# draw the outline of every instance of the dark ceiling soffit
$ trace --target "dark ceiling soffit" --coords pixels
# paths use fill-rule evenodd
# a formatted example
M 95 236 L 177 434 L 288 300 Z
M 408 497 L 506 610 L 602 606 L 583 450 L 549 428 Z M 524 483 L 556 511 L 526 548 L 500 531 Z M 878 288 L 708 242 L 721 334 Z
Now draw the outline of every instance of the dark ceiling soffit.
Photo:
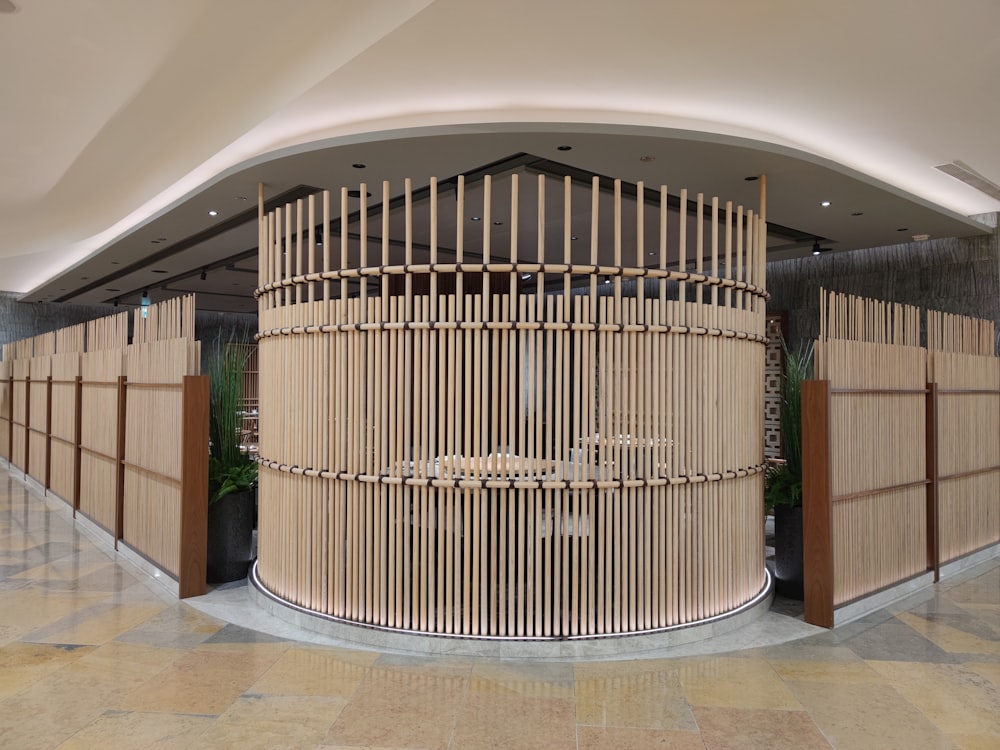
M 612 192 L 615 179 L 524 152 L 519 152 L 463 173 L 467 183 L 476 183 L 487 175 L 496 175 L 510 172 L 522 167 L 558 179 L 568 176 L 577 185 L 590 186 L 594 177 L 598 177 L 599 190 Z M 63 302 L 178 253 L 249 221 L 256 219 L 258 209 L 248 209 L 208 229 L 184 239 L 144 259 L 56 300 Z M 258 256 L 258 248 L 253 248 L 148 285 L 117 294 L 107 299 L 109 303 L 129 296 L 149 286 L 162 287 L 220 268 L 256 274 L 255 270 L 234 268 L 232 264 Z M 789 244 L 782 247 L 815 242 L 818 238 L 822 243 L 826 238 L 769 222 L 767 234 L 787 240 Z M 300 185 L 265 202 L 264 211 L 270 211 L 289 202 L 320 192 L 320 188 Z M 459 174 L 438 180 L 438 192 L 450 190 L 457 192 Z M 647 205 L 659 206 L 659 191 L 645 187 L 643 199 Z M 431 187 L 427 185 L 410 191 L 414 202 L 429 199 Z M 405 207 L 406 198 L 404 193 L 389 199 L 387 210 L 391 211 Z M 339 234 L 343 218 L 338 217 L 331 220 L 329 229 L 332 234 Z M 679 212 L 680 197 L 667 195 L 668 207 Z M 360 209 L 348 214 L 346 223 L 351 224 L 360 219 Z M 687 213 L 690 217 L 698 215 L 695 201 L 688 201 Z M 369 212 L 381 213 L 383 203 L 373 203 L 367 206 Z M 636 194 L 635 183 L 622 182 L 623 188 Z M 322 231 L 322 223 L 313 228 L 314 235 Z
M 258 207 L 252 207 L 215 224 L 209 228 L 191 235 L 126 266 L 57 298 L 53 302 L 67 302 L 74 298 L 173 256 L 226 232 L 256 219 L 258 215 Z M 299 185 L 266 201 L 264 205 L 265 212 L 287 203 L 317 192 L 320 188 L 304 185 Z M 150 285 L 161 286 L 163 282 Z

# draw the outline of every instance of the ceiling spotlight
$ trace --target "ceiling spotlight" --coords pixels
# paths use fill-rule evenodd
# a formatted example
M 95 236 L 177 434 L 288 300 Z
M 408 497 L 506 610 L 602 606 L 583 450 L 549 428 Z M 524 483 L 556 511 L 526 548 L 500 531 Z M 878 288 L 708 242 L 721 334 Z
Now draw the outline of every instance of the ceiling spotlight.
M 354 163 L 353 162 L 352 167 L 356 169 L 362 169 L 366 168 L 366 164 L 362 163 Z
M 477 221 L 475 222 L 481 221 L 481 217 L 477 216 L 473 216 L 469 218 L 472 221 Z
M 578 237 L 574 235 L 570 235 L 572 236 L 570 237 L 571 241 L 574 241 L 578 240 Z
M 812 248 L 812 255 L 817 256 L 823 253 L 831 251 L 833 249 L 829 248 L 821 247 L 818 239 L 815 239 Z
M 521 276 L 522 280 L 527 280 L 531 278 L 531 274 L 529 273 L 523 273 Z
M 909 228 L 907 227 L 902 227 L 897 229 L 898 232 L 904 232 L 909 231 Z
M 611 277 L 609 276 L 608 275 L 605 279 L 604 283 L 607 284 L 611 284 Z
M 572 146 L 566 145 L 561 145 L 557 147 L 557 150 L 562 151 L 567 151 L 572 150 Z
M 745 181 L 753 182 L 754 181 L 758 181 L 760 176 L 756 175 L 749 175 L 744 178 Z
M 493 221 L 493 225 L 497 226 L 501 226 L 503 225 L 503 221 L 499 220 L 495 220 L 497 221 Z
M 832 203 L 828 200 L 824 200 L 819 204 L 823 207 L 829 207 Z
M 209 210 L 208 214 L 213 217 L 218 215 L 218 211 L 214 210 Z
M 201 271 L 200 278 L 204 282 L 207 278 L 207 269 L 203 268 Z
M 851 216 L 856 217 L 864 215 L 862 214 L 864 213 L 860 211 L 856 211 L 851 213 Z

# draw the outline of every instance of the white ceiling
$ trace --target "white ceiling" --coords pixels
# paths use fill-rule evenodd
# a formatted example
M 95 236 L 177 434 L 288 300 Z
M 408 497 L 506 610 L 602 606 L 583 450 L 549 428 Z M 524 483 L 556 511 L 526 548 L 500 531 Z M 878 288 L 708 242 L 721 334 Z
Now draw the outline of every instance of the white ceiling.
M 756 202 L 746 174 L 768 173 L 768 218 L 843 250 L 907 240 L 914 234 L 951 237 L 984 230 L 963 217 L 1000 210 L 1000 202 L 932 168 L 958 159 L 1000 183 L 1000 150 L 995 147 L 995 124 L 999 122 L 1000 4 L 993 0 L 839 0 L 703 0 L 698 3 L 628 0 L 604 2 L 425 0 L 301 0 L 289 5 L 253 0 L 16 0 L 17 12 L 0 15 L 0 289 L 25 293 L 25 299 L 108 301 L 163 278 L 178 279 L 170 289 L 194 287 L 178 277 L 253 246 L 256 234 L 240 228 L 197 242 L 202 233 L 252 207 L 261 181 L 268 199 L 300 184 L 328 188 L 411 176 L 420 185 L 523 152 L 606 175 Z M 212 289 L 247 301 L 256 277 L 233 270 L 210 274 Z M 180 243 L 187 249 L 159 260 L 149 254 Z M 775 252 L 775 256 L 802 253 L 802 246 Z

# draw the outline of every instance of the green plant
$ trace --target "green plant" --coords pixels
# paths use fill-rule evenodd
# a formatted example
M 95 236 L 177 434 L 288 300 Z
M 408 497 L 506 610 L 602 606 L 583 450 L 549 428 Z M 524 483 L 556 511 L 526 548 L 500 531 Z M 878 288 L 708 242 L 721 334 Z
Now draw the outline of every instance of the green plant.
M 238 346 L 225 346 L 219 348 L 210 367 L 210 410 L 209 504 L 213 503 L 229 494 L 245 491 L 252 488 L 257 478 L 257 465 L 240 447 L 240 411 L 242 406 L 244 370 L 247 356 L 244 349 Z
M 770 512 L 777 505 L 801 506 L 802 500 L 802 454 L 801 396 L 802 382 L 811 377 L 813 350 L 812 341 L 801 345 L 792 353 L 782 341 L 785 360 L 785 367 L 781 390 L 780 418 L 784 459 L 771 462 L 765 474 L 765 507 Z

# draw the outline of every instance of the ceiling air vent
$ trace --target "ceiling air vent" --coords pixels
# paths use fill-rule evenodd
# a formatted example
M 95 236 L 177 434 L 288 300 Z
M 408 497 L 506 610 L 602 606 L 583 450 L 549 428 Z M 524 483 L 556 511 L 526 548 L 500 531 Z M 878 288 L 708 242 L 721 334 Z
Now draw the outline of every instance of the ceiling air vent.
M 934 166 L 936 169 L 955 178 L 996 200 L 1000 200 L 1000 186 L 983 176 L 961 161 L 956 160 L 952 163 Z

